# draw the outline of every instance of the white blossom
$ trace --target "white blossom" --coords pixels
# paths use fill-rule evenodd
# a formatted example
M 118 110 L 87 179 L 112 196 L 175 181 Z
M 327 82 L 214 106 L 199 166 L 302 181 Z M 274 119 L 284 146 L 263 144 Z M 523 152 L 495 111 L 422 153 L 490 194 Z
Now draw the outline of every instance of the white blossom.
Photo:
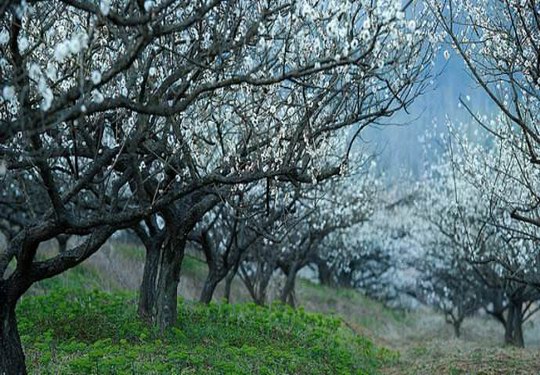
M 27 38 L 23 36 L 19 38 L 18 43 L 19 48 L 21 52 L 25 52 L 29 46 L 29 42 Z
M 109 15 L 111 3 L 110 5 L 110 0 L 101 0 L 100 3 L 100 10 L 103 15 L 105 16 Z
M 67 43 L 65 42 L 60 42 L 55 48 L 54 53 L 54 57 L 57 62 L 63 62 L 66 57 L 67 57 L 69 53 L 69 49 Z
M 101 81 L 102 75 L 101 77 L 101 72 L 97 70 L 93 70 L 91 74 L 91 80 L 94 85 L 96 85 L 100 83 Z
M 95 103 L 99 104 L 103 102 L 104 101 L 104 97 L 102 93 L 98 90 L 93 90 L 92 93 L 92 99 Z
M 9 33 L 7 30 L 3 29 L 4 30 L 0 31 L 0 45 L 6 45 L 9 41 Z
M 148 12 L 150 12 L 154 6 L 154 1 L 148 0 L 147 0 L 144 3 L 144 9 Z
M 11 101 L 15 99 L 15 88 L 12 86 L 4 86 L 2 93 L 3 98 L 7 101 Z
M 443 54 L 445 59 L 445 60 L 449 60 L 450 58 L 450 52 L 447 50 L 445 50 Z
M 49 61 L 47 64 L 46 73 L 47 77 L 52 80 L 56 80 L 57 78 L 57 69 L 55 65 L 52 61 Z

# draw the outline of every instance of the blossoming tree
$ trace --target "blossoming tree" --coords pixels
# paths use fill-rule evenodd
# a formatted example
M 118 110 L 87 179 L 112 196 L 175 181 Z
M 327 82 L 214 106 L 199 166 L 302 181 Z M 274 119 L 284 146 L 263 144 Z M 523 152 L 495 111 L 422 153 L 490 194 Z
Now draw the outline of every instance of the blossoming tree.
M 421 92 L 429 72 L 431 27 L 415 4 L 392 0 L 347 2 L 337 1 L 238 0 L 184 1 L 98 1 L 58 0 L 54 1 L 7 1 L 0 4 L 0 167 L 3 177 L 31 176 L 45 194 L 39 198 L 47 209 L 14 235 L 0 259 L 0 302 L 0 372 L 24 373 L 24 358 L 16 325 L 15 304 L 34 282 L 55 276 L 89 258 L 116 230 L 142 225 L 141 230 L 152 236 L 152 223 L 165 222 L 148 258 L 140 294 L 146 294 L 142 309 L 163 330 L 176 320 L 176 294 L 186 240 L 198 221 L 238 185 L 277 180 L 298 184 L 318 182 L 337 174 L 346 163 L 353 139 L 367 126 L 408 106 Z M 80 244 L 44 260 L 36 259 L 40 243 L 63 234 L 82 236 Z

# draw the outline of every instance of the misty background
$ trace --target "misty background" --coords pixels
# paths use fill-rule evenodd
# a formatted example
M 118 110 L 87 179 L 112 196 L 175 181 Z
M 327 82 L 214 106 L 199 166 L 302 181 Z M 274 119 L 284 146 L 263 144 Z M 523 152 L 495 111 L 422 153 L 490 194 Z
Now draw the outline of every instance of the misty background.
M 459 105 L 460 96 L 465 102 L 470 100 L 471 106 L 476 111 L 482 114 L 488 114 L 494 110 L 494 106 L 483 90 L 480 89 L 471 77 L 463 63 L 450 47 L 443 45 L 442 51 L 448 50 L 450 57 L 447 61 L 440 52 L 435 64 L 431 84 L 426 88 L 425 93 L 414 102 L 408 109 L 408 113 L 401 111 L 385 124 L 375 127 L 368 127 L 362 134 L 362 142 L 357 142 L 377 156 L 377 161 L 380 171 L 385 173 L 390 181 L 398 179 L 403 173 L 411 174 L 413 178 L 419 179 L 423 173 L 425 165 L 430 163 L 426 158 L 423 150 L 425 145 L 422 141 L 426 132 L 431 129 L 437 124 L 437 131 L 442 132 L 446 130 L 447 118 L 456 124 L 472 125 L 474 129 L 480 129 L 474 124 L 471 116 L 464 107 Z

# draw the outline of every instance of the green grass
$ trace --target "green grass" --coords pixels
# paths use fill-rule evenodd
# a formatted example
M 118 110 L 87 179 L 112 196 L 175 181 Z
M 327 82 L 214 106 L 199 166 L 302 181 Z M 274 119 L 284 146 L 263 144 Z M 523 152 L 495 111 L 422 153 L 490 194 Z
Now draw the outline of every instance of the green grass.
M 182 262 L 182 273 L 187 277 L 195 278 L 199 279 L 204 280 L 208 271 L 208 268 L 205 262 L 189 254 L 186 254 Z
M 348 289 L 336 290 L 301 279 L 297 280 L 297 301 L 305 310 L 328 315 L 311 314 L 278 306 L 263 309 L 249 304 L 203 306 L 183 301 L 179 307 L 179 325 L 167 337 L 161 337 L 136 319 L 135 297 L 140 276 L 135 265 L 143 261 L 144 249 L 126 245 L 121 249 L 116 245 L 77 267 L 52 279 L 34 285 L 19 307 L 19 317 L 30 373 L 43 374 L 158 374 L 353 374 L 357 373 L 408 374 L 523 374 L 540 373 L 538 322 L 527 324 L 525 332 L 528 349 L 516 349 L 503 346 L 503 333 L 501 325 L 486 317 L 467 319 L 464 323 L 462 340 L 454 340 L 451 326 L 445 323 L 443 317 L 426 309 L 408 312 L 392 310 L 358 292 Z M 187 300 L 197 298 L 207 271 L 206 265 L 191 254 L 185 254 L 180 291 Z M 249 299 L 238 279 L 232 287 L 233 302 Z M 93 289 L 108 290 L 113 294 L 88 292 Z M 126 276 L 136 280 L 130 284 L 124 284 Z M 108 261 L 112 265 L 125 264 L 125 267 L 109 267 Z M 392 348 L 392 352 L 381 348 Z
M 372 299 L 355 290 L 346 288 L 336 289 L 327 286 L 316 284 L 307 280 L 299 279 L 297 291 L 300 296 L 300 301 L 305 304 L 313 310 L 322 311 L 333 314 L 336 313 L 345 317 L 351 322 L 368 329 L 376 331 L 385 326 L 390 324 L 395 325 L 407 325 L 410 317 L 405 311 L 389 308 L 380 302 Z
M 184 302 L 179 303 L 179 324 L 162 337 L 136 318 L 136 301 L 133 294 L 117 292 L 112 294 L 95 291 L 91 292 L 78 289 L 59 289 L 46 295 L 25 297 L 18 308 L 19 325 L 30 373 L 95 374 L 351 374 L 375 374 L 380 366 L 396 359 L 396 353 L 375 347 L 371 342 L 349 330 L 339 319 L 276 305 L 264 308 L 249 304 L 234 305 L 216 304 L 206 306 Z
M 144 263 L 145 259 L 145 249 L 141 246 L 137 246 L 132 244 L 119 242 L 114 245 L 114 251 L 119 253 L 122 257 L 143 263 Z
M 33 285 L 30 290 L 30 295 L 40 295 L 52 290 L 63 289 L 86 289 L 90 290 L 95 289 L 103 289 L 103 283 L 101 279 L 101 273 L 93 267 L 87 265 L 83 265 L 69 270 L 56 277 L 43 280 Z

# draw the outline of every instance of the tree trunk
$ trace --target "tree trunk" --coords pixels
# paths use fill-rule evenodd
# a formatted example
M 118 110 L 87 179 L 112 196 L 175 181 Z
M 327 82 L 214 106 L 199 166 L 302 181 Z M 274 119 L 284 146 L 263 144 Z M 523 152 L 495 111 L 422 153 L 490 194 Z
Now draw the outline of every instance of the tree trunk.
M 15 375 L 26 374 L 25 359 L 18 331 L 14 303 L 6 303 L 6 298 L 1 298 L 2 300 L 0 308 L 0 319 L 2 324 L 0 328 L 0 374 Z
M 505 332 L 505 344 L 513 345 L 513 329 L 514 327 L 513 323 L 515 311 L 515 305 L 511 302 L 510 301 L 508 308 L 508 314 L 506 319 Z
M 322 260 L 317 262 L 318 277 L 320 285 L 333 286 L 335 284 L 332 277 L 332 274 L 330 269 L 325 261 Z
M 166 241 L 157 242 L 146 248 L 146 256 L 142 283 L 139 292 L 139 300 L 138 313 L 141 318 L 157 326 L 162 332 L 176 323 L 177 313 L 177 292 L 180 276 L 180 272 L 185 249 L 186 240 L 184 235 L 174 232 L 169 234 Z
M 505 335 L 505 343 L 511 345 L 518 347 L 524 347 L 524 342 L 522 326 L 523 320 L 522 303 L 519 301 L 510 301 L 508 309 L 508 315 L 506 320 Z
M 266 270 L 261 277 L 258 283 L 258 289 L 256 289 L 256 293 L 254 297 L 254 302 L 257 304 L 262 306 L 266 304 L 267 298 L 267 292 L 273 272 L 268 272 L 270 271 Z
M 524 339 L 523 335 L 522 322 L 521 312 L 520 310 L 519 317 L 514 320 L 514 345 L 518 347 L 523 348 L 524 346 Z
M 294 294 L 296 275 L 298 270 L 296 266 L 292 265 L 289 270 L 284 287 L 283 287 L 280 298 L 281 302 L 285 304 L 289 304 L 290 306 L 294 307 L 295 303 L 294 302 Z
M 238 271 L 239 263 L 239 261 L 235 266 L 228 274 L 226 277 L 225 281 L 224 296 L 227 303 L 230 303 L 231 299 L 231 290 L 233 281 Z
M 453 322 L 454 333 L 456 338 L 460 338 L 461 333 L 460 330 L 462 322 L 458 320 Z
M 262 261 L 257 264 L 257 269 L 255 273 L 250 275 L 244 268 L 240 268 L 240 273 L 241 279 L 246 287 L 251 297 L 255 303 L 262 306 L 265 305 L 267 297 L 267 290 L 275 269 L 274 265 Z
M 209 304 L 213 297 L 216 288 L 218 284 L 224 277 L 219 274 L 211 268 L 209 268 L 209 272 L 204 284 L 200 297 L 200 302 L 205 304 Z
M 157 287 L 154 307 L 152 310 L 152 320 L 162 332 L 176 323 L 177 315 L 177 290 L 179 282 L 181 266 L 184 254 L 186 241 L 184 237 L 174 239 L 170 239 L 162 249 L 157 278 Z
M 141 319 L 151 322 L 152 317 L 152 311 L 155 305 L 156 294 L 157 292 L 157 287 L 156 282 L 159 268 L 160 248 L 153 244 L 146 247 L 146 252 L 145 263 L 143 273 L 143 277 L 139 292 L 138 314 Z
M 59 253 L 64 253 L 67 249 L 67 245 L 69 238 L 69 236 L 67 235 L 60 235 L 56 237 L 56 241 L 57 239 Z

